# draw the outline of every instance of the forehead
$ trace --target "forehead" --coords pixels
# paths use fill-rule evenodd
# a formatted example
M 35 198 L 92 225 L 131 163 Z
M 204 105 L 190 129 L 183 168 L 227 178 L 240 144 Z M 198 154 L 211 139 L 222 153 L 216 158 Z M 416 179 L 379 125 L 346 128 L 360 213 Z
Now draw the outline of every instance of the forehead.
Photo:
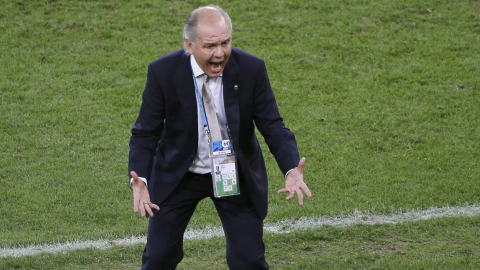
M 197 38 L 205 42 L 215 42 L 222 41 L 228 39 L 231 35 L 229 26 L 225 19 L 221 16 L 212 17 L 207 17 L 203 16 L 199 21 L 197 27 Z

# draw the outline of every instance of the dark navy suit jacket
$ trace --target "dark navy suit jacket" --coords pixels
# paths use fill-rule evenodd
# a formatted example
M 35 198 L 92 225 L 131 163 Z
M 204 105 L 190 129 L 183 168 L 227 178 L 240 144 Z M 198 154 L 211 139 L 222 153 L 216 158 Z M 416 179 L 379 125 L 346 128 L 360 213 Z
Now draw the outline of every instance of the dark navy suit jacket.
M 182 49 L 164 56 L 149 64 L 147 81 L 143 95 L 143 100 L 138 118 L 132 129 L 132 136 L 130 142 L 129 171 L 136 171 L 139 176 L 147 178 L 149 191 L 152 202 L 159 204 L 168 197 L 188 170 L 197 153 L 198 138 L 197 107 L 195 91 L 189 56 L 185 54 Z M 223 84 L 225 112 L 232 137 L 232 144 L 237 156 L 237 163 L 245 182 L 248 192 L 257 211 L 262 219 L 267 215 L 267 176 L 262 153 L 255 132 L 255 125 L 260 132 L 283 173 L 297 166 L 299 161 L 299 156 L 295 138 L 292 132 L 284 126 L 269 81 L 264 61 L 238 48 L 234 48 L 223 72 Z

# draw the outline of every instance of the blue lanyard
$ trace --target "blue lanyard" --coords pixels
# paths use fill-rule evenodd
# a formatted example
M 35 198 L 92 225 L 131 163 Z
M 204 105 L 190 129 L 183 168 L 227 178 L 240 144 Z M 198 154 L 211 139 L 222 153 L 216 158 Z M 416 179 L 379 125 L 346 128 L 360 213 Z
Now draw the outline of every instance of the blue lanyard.
M 192 71 L 193 79 L 195 87 L 196 95 L 197 99 L 200 109 L 202 120 L 204 127 L 205 132 L 209 132 L 208 122 L 206 116 L 204 109 L 203 99 L 202 98 L 199 92 L 197 83 L 195 75 L 193 73 L 193 69 Z

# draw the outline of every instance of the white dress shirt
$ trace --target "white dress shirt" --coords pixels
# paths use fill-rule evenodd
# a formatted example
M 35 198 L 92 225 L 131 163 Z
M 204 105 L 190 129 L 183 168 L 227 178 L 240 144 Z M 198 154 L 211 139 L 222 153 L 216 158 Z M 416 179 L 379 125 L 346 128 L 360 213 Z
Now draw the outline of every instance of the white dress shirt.
M 190 172 L 201 174 L 210 173 L 211 171 L 209 156 L 209 147 L 203 125 L 198 99 L 197 100 L 198 130 L 198 148 L 197 155 L 189 169 Z M 222 75 L 216 78 L 212 78 L 208 81 L 208 85 L 211 91 L 222 137 L 224 139 L 228 139 L 227 122 L 224 105 L 223 92 L 223 81 Z M 190 59 L 191 64 L 198 88 L 200 96 L 202 95 L 202 91 L 204 80 L 204 76 L 201 76 L 206 73 L 198 66 L 193 55 L 191 54 Z M 191 90 L 195 92 L 195 89 Z

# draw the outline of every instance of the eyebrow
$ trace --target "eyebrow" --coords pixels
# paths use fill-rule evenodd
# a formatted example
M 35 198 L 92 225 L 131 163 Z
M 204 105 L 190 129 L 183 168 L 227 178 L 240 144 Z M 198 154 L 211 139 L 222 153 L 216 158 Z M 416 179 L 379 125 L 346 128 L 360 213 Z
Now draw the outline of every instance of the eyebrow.
M 216 43 L 218 42 L 213 42 L 211 43 L 204 43 L 205 46 L 214 45 L 218 44 Z M 221 44 L 228 42 L 230 42 L 231 38 L 231 37 L 228 38 L 220 42 L 223 43 Z

